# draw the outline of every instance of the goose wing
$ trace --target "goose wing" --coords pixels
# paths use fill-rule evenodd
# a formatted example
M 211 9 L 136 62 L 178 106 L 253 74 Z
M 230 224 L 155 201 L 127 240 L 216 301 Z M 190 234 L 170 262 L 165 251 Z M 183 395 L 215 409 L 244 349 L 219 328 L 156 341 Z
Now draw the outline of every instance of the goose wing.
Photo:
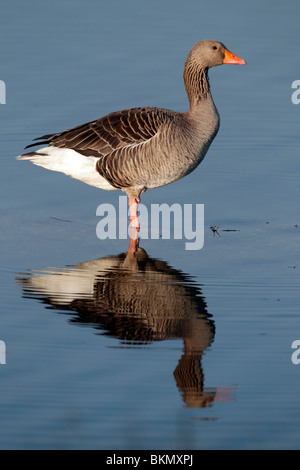
M 94 121 L 89 122 L 64 131 L 59 133 L 45 135 L 33 140 L 40 141 L 25 147 L 27 148 L 43 144 L 48 144 L 52 146 L 63 148 L 69 148 L 88 156 L 100 157 L 109 154 L 114 150 L 128 145 L 137 144 L 147 141 L 156 135 L 160 127 L 166 119 L 167 111 L 159 108 L 133 108 L 111 113 Z
M 59 133 L 45 135 L 37 139 L 39 142 L 30 145 L 26 148 L 36 145 L 47 144 L 55 147 L 72 149 L 86 156 L 92 156 L 97 158 L 96 169 L 100 175 L 116 188 L 123 188 L 139 184 L 139 171 L 143 171 L 146 162 L 139 162 L 143 145 L 155 137 L 163 125 L 173 119 L 173 112 L 159 108 L 151 108 L 133 108 L 111 113 L 101 118 Z M 140 167 L 138 172 L 132 169 Z

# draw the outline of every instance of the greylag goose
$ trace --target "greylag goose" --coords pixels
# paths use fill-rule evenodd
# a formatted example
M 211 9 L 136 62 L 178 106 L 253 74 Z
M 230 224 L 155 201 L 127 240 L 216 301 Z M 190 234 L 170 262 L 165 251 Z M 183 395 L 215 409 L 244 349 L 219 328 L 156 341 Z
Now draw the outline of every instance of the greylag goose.
M 160 187 L 173 182 L 189 174 L 201 163 L 219 129 L 219 116 L 211 95 L 208 76 L 208 68 L 224 64 L 245 64 L 246 62 L 232 53 L 221 42 L 204 40 L 196 43 L 189 53 L 184 66 L 184 81 L 190 105 L 189 110 L 183 113 L 155 107 L 140 107 L 113 112 L 101 118 L 58 133 L 45 135 L 36 139 L 38 142 L 27 146 L 27 148 L 37 145 L 48 145 L 40 149 L 17 157 L 21 160 L 26 160 L 50 170 L 62 172 L 95 187 L 107 190 L 124 190 L 129 197 L 130 220 L 133 227 L 139 228 L 137 214 L 140 195 L 148 189 Z

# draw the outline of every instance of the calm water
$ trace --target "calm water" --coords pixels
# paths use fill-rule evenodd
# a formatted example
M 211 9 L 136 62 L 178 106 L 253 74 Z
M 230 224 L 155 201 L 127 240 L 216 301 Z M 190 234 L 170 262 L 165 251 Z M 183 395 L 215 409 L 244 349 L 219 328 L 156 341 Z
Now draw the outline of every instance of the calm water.
M 284 4 L 278 1 L 252 2 L 246 5 L 231 0 L 222 6 L 213 2 L 145 1 L 71 1 L 44 3 L 17 0 L 1 2 L 1 77 L 6 85 L 6 105 L 0 105 L 1 119 L 1 263 L 0 274 L 1 310 L 0 339 L 6 343 L 6 364 L 0 364 L 0 449 L 300 449 L 300 405 L 299 401 L 300 365 L 293 364 L 291 343 L 300 338 L 299 265 L 300 242 L 299 121 L 300 106 L 291 104 L 292 82 L 300 79 L 298 57 L 300 5 L 296 0 Z M 247 67 L 223 66 L 210 71 L 212 93 L 221 117 L 221 129 L 204 162 L 193 174 L 169 186 L 144 194 L 143 203 L 205 204 L 205 243 L 200 251 L 185 251 L 185 240 L 142 240 L 135 264 L 126 255 L 128 240 L 99 240 L 96 236 L 96 207 L 103 202 L 117 205 L 119 194 L 104 192 L 27 163 L 14 160 L 36 136 L 69 128 L 118 109 L 142 105 L 160 106 L 183 111 L 188 107 L 181 74 L 186 55 L 196 40 L 207 38 L 222 40 L 230 50 L 248 61 Z M 220 226 L 216 234 L 209 228 Z

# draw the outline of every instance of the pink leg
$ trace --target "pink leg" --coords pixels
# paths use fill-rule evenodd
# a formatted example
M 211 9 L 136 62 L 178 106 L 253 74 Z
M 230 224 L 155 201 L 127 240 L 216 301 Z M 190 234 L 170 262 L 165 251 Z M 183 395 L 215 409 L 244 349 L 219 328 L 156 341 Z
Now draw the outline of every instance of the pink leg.
M 234 391 L 233 393 L 234 387 L 217 387 L 216 390 L 216 392 L 214 400 L 215 402 L 219 402 L 223 401 L 225 402 L 234 401 L 233 397 L 234 395 Z
M 140 198 L 129 198 L 130 218 L 130 240 L 128 253 L 133 256 L 136 252 L 139 244 L 139 236 L 138 234 L 140 230 L 140 226 L 137 213 L 138 205 L 140 202 Z
M 139 244 L 139 237 L 140 225 L 137 213 L 138 206 L 140 202 L 140 198 L 138 196 L 137 198 L 131 197 L 133 198 L 129 198 L 130 220 L 130 237 L 128 253 L 130 255 L 134 255 L 136 252 L 138 248 Z
M 139 242 L 138 233 L 135 228 L 131 228 L 130 231 L 130 239 L 128 253 L 130 255 L 135 255 L 139 245 Z
M 140 226 L 137 213 L 138 205 L 140 202 L 140 198 L 129 198 L 130 218 L 130 224 L 131 228 L 135 227 L 138 232 L 140 230 Z

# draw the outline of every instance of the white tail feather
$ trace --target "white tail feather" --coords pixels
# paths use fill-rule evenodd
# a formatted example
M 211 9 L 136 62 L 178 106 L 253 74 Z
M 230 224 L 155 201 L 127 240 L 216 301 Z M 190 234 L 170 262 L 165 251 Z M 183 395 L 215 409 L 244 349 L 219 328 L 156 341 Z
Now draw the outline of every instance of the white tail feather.
M 29 160 L 34 164 L 53 171 L 61 172 L 85 183 L 95 187 L 107 190 L 115 190 L 115 188 L 96 171 L 95 166 L 98 158 L 85 156 L 71 149 L 54 147 L 55 146 L 48 146 L 27 154 L 20 155 L 17 159 L 20 160 Z

